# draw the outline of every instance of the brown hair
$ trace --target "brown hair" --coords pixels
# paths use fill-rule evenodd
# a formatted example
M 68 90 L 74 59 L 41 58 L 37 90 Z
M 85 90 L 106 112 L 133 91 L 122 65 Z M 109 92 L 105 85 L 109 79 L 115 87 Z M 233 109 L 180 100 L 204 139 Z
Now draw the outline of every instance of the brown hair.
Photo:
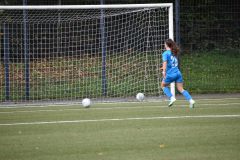
M 172 53 L 176 56 L 178 55 L 180 49 L 179 48 L 175 42 L 171 39 L 167 39 L 165 42 L 166 45 L 170 48 Z

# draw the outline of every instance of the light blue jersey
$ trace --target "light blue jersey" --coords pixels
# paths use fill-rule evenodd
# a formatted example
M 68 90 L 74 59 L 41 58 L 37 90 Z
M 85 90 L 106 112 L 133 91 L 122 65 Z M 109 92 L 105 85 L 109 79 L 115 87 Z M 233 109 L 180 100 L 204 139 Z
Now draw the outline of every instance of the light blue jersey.
M 166 77 L 163 81 L 166 83 L 178 82 L 181 83 L 183 82 L 182 75 L 178 67 L 178 61 L 177 57 L 174 56 L 170 50 L 167 50 L 163 52 L 162 57 L 163 62 L 167 62 L 166 73 Z
M 170 50 L 167 50 L 163 52 L 162 57 L 163 62 L 167 61 L 165 62 L 167 62 L 166 74 L 170 74 L 175 73 L 179 71 L 178 66 L 178 61 L 177 57 L 174 56 Z

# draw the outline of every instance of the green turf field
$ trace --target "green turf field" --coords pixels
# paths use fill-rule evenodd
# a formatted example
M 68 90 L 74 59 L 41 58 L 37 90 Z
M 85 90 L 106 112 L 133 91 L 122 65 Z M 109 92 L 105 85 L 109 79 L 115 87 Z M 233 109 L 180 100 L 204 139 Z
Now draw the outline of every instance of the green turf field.
M 158 102 L 99 104 L 95 104 L 87 109 L 76 105 L 68 106 L 24 107 L 0 108 L 0 159 L 3 160 L 184 160 L 188 159 L 201 160 L 205 159 L 218 160 L 233 160 L 240 159 L 240 98 L 223 98 L 219 99 L 196 99 L 197 104 L 195 109 L 189 109 L 187 103 L 182 100 L 177 101 L 175 105 L 171 108 L 166 107 L 167 101 Z

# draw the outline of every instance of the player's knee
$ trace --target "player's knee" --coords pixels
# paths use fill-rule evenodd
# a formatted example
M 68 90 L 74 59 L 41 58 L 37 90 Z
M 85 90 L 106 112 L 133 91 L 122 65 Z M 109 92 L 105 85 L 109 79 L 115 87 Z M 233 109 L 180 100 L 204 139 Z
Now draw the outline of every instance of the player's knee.
M 164 83 L 161 83 L 161 87 L 162 89 L 168 85 Z
M 161 88 L 163 89 L 165 87 L 163 83 L 161 83 Z
M 178 90 L 180 93 L 184 92 L 184 89 L 182 88 L 178 88 Z

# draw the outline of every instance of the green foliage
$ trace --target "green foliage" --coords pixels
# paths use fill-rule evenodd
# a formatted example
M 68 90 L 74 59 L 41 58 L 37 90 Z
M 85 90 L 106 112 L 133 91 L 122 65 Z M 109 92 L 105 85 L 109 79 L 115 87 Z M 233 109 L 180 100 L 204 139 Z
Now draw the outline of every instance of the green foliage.
M 238 18 L 237 16 L 240 11 L 238 2 L 233 0 L 225 1 L 210 0 L 206 1 L 195 1 L 197 0 L 191 2 L 182 0 L 180 5 L 181 11 L 180 16 L 181 44 L 185 52 L 192 51 L 220 49 L 230 48 L 231 49 L 239 49 L 239 44 L 240 40 L 239 35 Z
M 240 77 L 240 72 L 238 71 L 240 66 L 239 62 L 240 60 L 240 56 L 239 51 L 228 51 L 224 52 L 222 51 L 217 50 L 209 52 L 199 52 L 191 54 L 185 54 L 181 57 L 181 61 L 182 65 L 181 67 L 185 81 L 185 86 L 193 93 L 215 93 L 230 92 L 228 93 L 240 92 L 240 86 L 238 81 Z

